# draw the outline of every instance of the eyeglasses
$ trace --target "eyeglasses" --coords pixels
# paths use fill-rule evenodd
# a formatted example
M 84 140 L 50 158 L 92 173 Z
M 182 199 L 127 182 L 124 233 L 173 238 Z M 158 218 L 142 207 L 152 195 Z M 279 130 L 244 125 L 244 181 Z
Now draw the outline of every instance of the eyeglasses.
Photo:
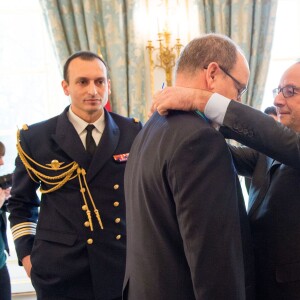
M 299 87 L 289 86 L 284 86 L 286 87 L 278 88 L 273 89 L 273 96 L 276 97 L 281 91 L 282 93 L 285 98 L 289 98 L 294 96 L 294 95 L 299 93 L 295 93 L 295 90 L 300 90 L 300 88 Z
M 219 68 L 228 76 L 233 80 L 237 87 L 238 93 L 238 98 L 240 98 L 247 90 L 247 86 L 245 86 L 241 83 L 228 72 L 223 67 L 219 65 Z

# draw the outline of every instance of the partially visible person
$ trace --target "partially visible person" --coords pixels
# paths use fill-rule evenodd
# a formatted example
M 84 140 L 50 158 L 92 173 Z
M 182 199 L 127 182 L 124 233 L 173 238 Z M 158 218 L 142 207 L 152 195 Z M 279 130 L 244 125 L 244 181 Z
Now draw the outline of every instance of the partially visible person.
M 6 202 L 10 195 L 10 188 L 2 189 L 0 186 L 0 300 L 11 300 L 11 286 L 9 274 L 6 263 L 6 255 L 5 251 L 9 253 L 8 243 L 7 239 L 6 230 L 7 225 L 6 214 L 7 210 L 6 206 Z M 4 160 L 3 158 L 5 154 L 5 146 L 0 140 L 0 166 L 4 165 Z
M 257 291 L 256 300 L 300 300 L 300 294 L 300 203 L 299 199 L 300 191 L 300 62 L 297 62 L 287 69 L 282 76 L 278 87 L 273 90 L 276 109 L 279 123 L 259 111 L 216 94 L 206 91 L 173 87 L 164 92 L 160 92 L 155 96 L 154 107 L 158 107 L 161 113 L 167 114 L 169 109 L 199 110 L 205 112 L 206 117 L 221 125 L 220 130 L 226 138 L 232 138 L 249 147 L 231 147 L 232 153 L 236 168 L 241 175 L 252 177 L 249 198 L 248 213 L 254 242 Z
M 277 121 L 278 120 L 276 108 L 275 106 L 268 106 L 270 107 L 266 107 L 264 111 L 264 113 L 272 117 Z
M 68 58 L 64 66 L 64 78 L 61 85 L 66 96 L 70 96 L 70 104 L 61 114 L 50 119 L 30 126 L 25 125 L 19 132 L 17 144 L 18 154 L 9 204 L 11 227 L 18 257 L 31 279 L 39 300 L 64 300 L 69 299 L 100 300 L 120 300 L 125 269 L 126 247 L 124 180 L 124 173 L 127 159 L 133 141 L 142 126 L 138 120 L 121 116 L 115 113 L 107 112 L 105 108 L 110 92 L 111 83 L 108 74 L 106 63 L 97 54 L 87 51 L 81 51 L 75 53 Z M 39 187 L 42 195 L 40 200 L 36 192 Z
M 169 116 L 163 117 L 156 113 L 152 117 L 146 124 L 133 143 L 125 172 L 125 188 L 127 227 L 127 249 L 126 270 L 124 284 L 123 299 L 136 300 L 154 300 L 175 299 L 179 300 L 206 299 L 227 299 L 234 300 L 253 299 L 254 291 L 253 265 L 251 243 L 245 208 L 229 150 L 223 137 L 204 117 L 192 112 L 172 112 Z M 242 91 L 225 75 L 228 70 L 240 80 L 244 88 L 248 83 L 249 69 L 244 56 L 235 43 L 226 36 L 214 34 L 207 34 L 190 42 L 183 51 L 177 63 L 176 74 L 176 85 L 213 90 L 232 98 L 239 98 Z

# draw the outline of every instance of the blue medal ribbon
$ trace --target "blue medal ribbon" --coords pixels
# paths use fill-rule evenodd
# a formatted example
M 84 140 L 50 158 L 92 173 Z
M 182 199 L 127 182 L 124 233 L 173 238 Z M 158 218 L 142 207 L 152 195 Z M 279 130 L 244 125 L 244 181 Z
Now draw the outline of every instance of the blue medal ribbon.
M 200 116 L 208 123 L 210 123 L 210 120 L 203 114 L 205 113 L 203 113 L 198 110 L 194 111 Z

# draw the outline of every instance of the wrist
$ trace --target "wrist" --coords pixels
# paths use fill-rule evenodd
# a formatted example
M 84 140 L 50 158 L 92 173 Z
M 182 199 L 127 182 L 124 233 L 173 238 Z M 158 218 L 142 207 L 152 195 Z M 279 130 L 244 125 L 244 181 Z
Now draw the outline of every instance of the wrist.
M 195 95 L 193 105 L 194 110 L 198 110 L 202 112 L 204 112 L 206 105 L 210 98 L 213 93 L 205 90 L 195 90 Z

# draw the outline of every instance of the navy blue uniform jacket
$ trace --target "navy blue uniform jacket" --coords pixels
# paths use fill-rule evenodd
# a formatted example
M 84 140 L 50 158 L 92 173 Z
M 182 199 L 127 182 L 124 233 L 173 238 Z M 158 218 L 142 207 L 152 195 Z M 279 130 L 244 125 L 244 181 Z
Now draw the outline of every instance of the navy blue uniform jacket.
M 32 269 L 31 278 L 35 288 L 40 294 L 50 296 L 54 294 L 79 299 L 112 299 L 121 295 L 125 264 L 125 248 L 126 242 L 125 219 L 125 207 L 123 187 L 123 179 L 126 162 L 117 161 L 113 156 L 129 153 L 133 141 L 142 126 L 140 122 L 105 111 L 105 129 L 94 156 L 90 159 L 75 129 L 67 118 L 67 107 L 62 114 L 46 121 L 29 126 L 28 130 L 22 130 L 20 135 L 21 145 L 30 158 L 42 165 L 51 164 L 52 159 L 64 162 L 63 166 L 75 161 L 87 172 L 86 179 L 96 206 L 100 213 L 105 230 L 101 230 L 91 207 L 94 231 L 86 226 L 87 218 L 86 214 L 82 207 L 84 203 L 80 191 L 78 178 L 72 179 L 56 191 L 42 195 L 41 203 L 36 193 L 39 183 L 34 182 L 28 175 L 26 170 L 18 155 L 16 161 L 16 167 L 9 205 L 11 226 L 15 236 L 15 243 L 18 256 L 20 260 L 27 255 L 31 255 Z M 43 170 L 38 167 L 37 169 L 52 176 L 53 172 Z M 48 190 L 51 186 L 43 183 L 42 188 Z M 36 235 L 34 230 L 37 222 Z

